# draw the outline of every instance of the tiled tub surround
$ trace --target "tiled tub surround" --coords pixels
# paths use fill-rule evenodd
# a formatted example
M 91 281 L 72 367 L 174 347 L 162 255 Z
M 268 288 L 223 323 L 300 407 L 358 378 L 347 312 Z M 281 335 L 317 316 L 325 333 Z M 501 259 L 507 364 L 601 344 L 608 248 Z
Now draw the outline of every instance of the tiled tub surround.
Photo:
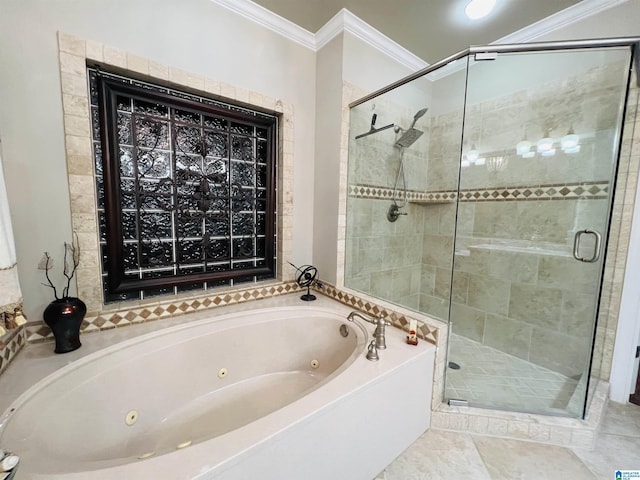
M 0 375 L 8 367 L 10 363 L 17 355 L 26 343 L 26 331 L 23 326 L 4 335 L 0 341 Z
M 403 333 L 390 328 L 387 339 L 388 349 L 382 352 L 380 363 L 371 363 L 364 358 L 366 339 L 358 341 L 360 351 L 349 365 L 330 381 L 326 382 L 300 399 L 239 429 L 209 440 L 197 437 L 197 428 L 182 433 L 195 436 L 185 454 L 189 459 L 186 465 L 175 461 L 177 453 L 162 456 L 162 447 L 157 447 L 156 456 L 143 461 L 125 457 L 133 452 L 128 448 L 116 459 L 108 460 L 110 453 L 122 449 L 122 443 L 113 438 L 114 443 L 101 449 L 97 457 L 104 462 L 93 464 L 94 456 L 83 456 L 84 447 L 66 449 L 67 460 L 58 465 L 54 462 L 30 468 L 28 452 L 24 455 L 24 471 L 50 470 L 59 474 L 51 478 L 104 478 L 99 470 L 87 472 L 79 462 L 73 473 L 61 473 L 79 461 L 88 462 L 92 468 L 111 468 L 113 474 L 121 478 L 157 477 L 159 473 L 178 475 L 190 471 L 189 478 L 216 465 L 215 457 L 222 458 L 236 447 L 249 448 L 220 468 L 215 478 L 247 478 L 261 475 L 265 478 L 292 478 L 307 468 L 311 478 L 325 478 L 347 473 L 348 478 L 370 479 L 406 448 L 428 427 L 430 411 L 428 407 L 433 373 L 434 347 L 425 342 L 415 347 L 406 344 Z M 40 378 L 67 365 L 64 372 L 71 375 L 87 373 L 89 382 L 95 375 L 91 362 L 105 362 L 113 356 L 124 356 L 129 361 L 136 358 L 136 349 L 150 356 L 161 354 L 173 337 L 164 335 L 170 325 L 179 325 L 170 335 L 177 335 L 180 341 L 216 341 L 215 335 L 231 332 L 225 324 L 218 324 L 228 313 L 233 315 L 233 324 L 245 325 L 251 315 L 259 320 L 256 329 L 265 328 L 268 311 L 255 309 L 275 307 L 276 322 L 297 310 L 310 313 L 288 319 L 282 328 L 293 328 L 322 312 L 327 312 L 328 318 L 318 318 L 319 324 L 313 329 L 327 329 L 334 322 L 347 324 L 346 317 L 351 308 L 322 296 L 315 302 L 302 302 L 297 294 L 227 307 L 220 312 L 222 316 L 211 321 L 211 311 L 195 313 L 178 319 L 167 319 L 154 326 L 143 324 L 89 336 L 84 347 L 65 356 L 52 356 L 43 344 L 29 345 L 26 351 L 0 379 L 0 410 L 4 410 L 14 398 Z M 145 358 L 128 367 L 117 361 L 100 367 L 99 372 L 106 377 L 100 381 L 101 387 L 113 390 L 106 379 L 109 375 L 115 381 L 126 381 L 127 372 L 118 372 L 119 367 L 134 370 L 147 364 Z M 121 419 L 119 412 L 127 410 L 126 395 L 122 406 L 96 404 L 92 418 L 114 415 Z M 142 398 L 129 398 L 140 411 L 140 425 L 154 415 L 155 407 Z M 44 401 L 50 404 L 43 396 L 60 381 L 65 391 L 64 376 L 59 371 L 55 380 L 37 392 L 33 402 Z M 150 379 L 171 372 L 171 368 L 161 368 L 156 372 L 157 364 L 166 361 L 158 358 L 148 364 Z M 252 450 L 252 433 L 264 435 L 273 429 L 275 444 L 267 440 Z M 186 396 L 194 387 L 178 388 L 164 400 L 158 402 L 157 409 L 172 398 Z M 232 363 L 226 366 L 230 374 L 223 381 L 234 382 L 234 375 L 241 375 L 244 366 Z M 198 362 L 192 348 L 182 354 L 177 346 L 172 348 L 178 359 Z M 269 365 L 269 359 L 283 365 L 295 358 L 295 347 L 290 357 L 266 355 L 264 364 Z M 150 330 L 154 333 L 143 343 L 135 341 L 118 344 L 126 338 L 132 338 Z M 277 341 L 286 342 L 297 337 L 298 350 L 306 344 L 297 333 L 292 337 L 284 331 Z M 80 358 L 109 344 L 109 357 L 95 354 L 85 360 Z M 104 443 L 110 444 L 110 433 L 127 426 L 115 424 L 105 431 Z M 382 423 L 369 421 L 381 407 L 387 412 Z M 25 412 L 26 417 L 19 417 L 20 407 L 18 402 L 14 430 L 31 417 Z M 208 340 L 199 331 L 206 327 L 221 329 Z M 337 441 L 342 455 L 333 455 L 333 462 L 323 462 L 329 452 L 335 453 Z M 309 341 L 313 343 L 328 341 L 329 331 Z M 305 421 L 290 425 L 297 414 L 304 414 Z M 323 347 L 307 354 L 319 355 L 321 372 Z M 222 346 L 201 354 L 215 356 Z M 151 381 L 145 391 L 163 386 Z M 57 400 L 70 403 L 81 390 L 72 392 L 69 400 Z M 4 438 L 9 442 L 11 438 L 11 422 Z M 343 390 L 350 393 L 334 398 L 330 396 Z M 315 438 L 313 448 L 309 448 L 308 436 Z M 386 425 L 387 434 L 380 434 L 380 425 Z M 94 395 L 97 387 L 92 387 L 85 394 Z M 272 462 L 279 455 L 286 455 L 280 461 Z M 159 340 L 161 349 L 151 348 Z M 334 434 L 337 429 L 342 432 L 339 439 Z M 353 462 L 354 454 L 363 461 Z M 313 459 L 324 463 L 314 466 Z M 352 332 L 359 337 L 360 332 L 357 328 Z M 416 382 L 416 378 L 424 378 L 426 382 Z M 203 418 L 198 420 L 200 427 L 204 426 Z M 260 471 L 246 471 L 253 466 Z M 369 336 L 374 327 L 367 326 Z M 197 375 L 198 367 L 193 367 L 193 374 Z M 206 381 L 199 389 L 208 388 Z M 284 450 L 279 447 L 284 443 L 288 445 Z M 373 451 L 376 461 L 370 460 Z M 26 403 L 23 408 L 34 408 Z M 340 424 L 330 426 L 334 420 Z M 42 420 L 41 427 L 49 422 Z M 246 332 L 250 339 L 253 332 Z M 343 427 L 351 424 L 353 429 Z M 334 333 L 340 339 L 337 329 Z
M 226 289 L 221 292 L 209 291 L 207 296 L 197 295 L 184 295 L 162 300 L 157 298 L 145 301 L 125 302 L 116 305 L 110 304 L 98 314 L 88 314 L 85 318 L 81 327 L 81 334 L 92 332 L 108 330 L 167 318 L 180 316 L 185 314 L 274 297 L 303 290 L 294 282 L 281 283 L 271 282 L 264 282 L 249 288 Z M 30 322 L 25 327 L 28 342 L 39 342 L 53 339 L 52 331 L 41 322 Z

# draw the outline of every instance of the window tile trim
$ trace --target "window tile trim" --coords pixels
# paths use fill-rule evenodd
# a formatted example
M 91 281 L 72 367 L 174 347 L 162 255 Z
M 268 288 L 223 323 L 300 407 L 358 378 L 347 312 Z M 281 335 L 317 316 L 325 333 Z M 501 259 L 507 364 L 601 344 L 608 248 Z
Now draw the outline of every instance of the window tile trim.
M 65 138 L 65 149 L 68 173 L 72 227 L 78 235 L 82 254 L 77 274 L 78 296 L 87 303 L 89 315 L 97 315 L 104 310 L 100 264 L 100 254 L 97 233 L 96 193 L 94 188 L 87 188 L 87 185 L 95 185 L 90 135 L 90 120 L 88 82 L 85 68 L 78 68 L 88 62 L 99 62 L 107 68 L 123 69 L 146 76 L 152 81 L 173 87 L 193 90 L 201 95 L 216 96 L 228 101 L 249 103 L 253 106 L 280 114 L 278 134 L 277 197 L 277 263 L 278 281 L 285 283 L 293 281 L 295 272 L 286 267 L 286 260 L 291 258 L 293 250 L 293 178 L 294 110 L 292 104 L 270 97 L 259 92 L 254 92 L 191 72 L 171 67 L 123 50 L 62 32 L 58 32 L 58 45 Z M 247 285 L 247 290 L 256 288 L 256 284 Z M 135 301 L 122 308 L 129 309 Z M 202 296 L 211 295 L 210 291 Z

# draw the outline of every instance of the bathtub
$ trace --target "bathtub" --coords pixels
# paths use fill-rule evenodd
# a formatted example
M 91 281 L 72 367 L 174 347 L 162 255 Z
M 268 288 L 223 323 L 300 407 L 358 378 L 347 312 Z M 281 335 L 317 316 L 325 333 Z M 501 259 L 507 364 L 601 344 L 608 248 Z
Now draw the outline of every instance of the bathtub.
M 372 330 L 346 321 L 347 308 L 325 301 L 323 306 L 304 305 L 261 308 L 198 320 L 134 338 L 85 356 L 36 383 L 10 405 L 8 422 L 0 440 L 0 445 L 22 457 L 17 479 L 233 479 L 371 479 L 428 428 L 435 347 L 422 341 L 417 347 L 406 345 L 404 332 L 387 328 L 387 349 L 380 352 L 380 362 L 365 360 L 366 346 Z

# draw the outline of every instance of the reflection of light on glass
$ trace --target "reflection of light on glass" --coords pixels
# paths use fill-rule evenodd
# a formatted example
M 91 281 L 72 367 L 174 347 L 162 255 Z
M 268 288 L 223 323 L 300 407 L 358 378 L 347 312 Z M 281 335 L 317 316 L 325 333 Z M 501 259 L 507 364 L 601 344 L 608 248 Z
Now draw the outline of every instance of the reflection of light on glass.
M 479 19 L 484 17 L 490 13 L 496 4 L 496 0 L 472 0 L 465 6 L 465 13 L 467 17 L 473 20 Z
M 541 155 L 544 157 L 550 157 L 555 155 L 556 151 L 555 147 L 550 149 L 548 149 L 541 151 Z
M 561 146 L 562 150 L 566 153 L 576 153 L 580 151 L 579 137 L 574 131 L 572 126 L 569 130 L 567 134 L 561 140 Z
M 472 145 L 472 149 L 467 152 L 467 160 L 471 162 L 475 162 L 478 159 L 479 155 L 479 151 L 477 150 L 475 145 Z
M 544 155 L 544 152 L 550 151 L 553 147 L 553 141 L 550 137 L 546 136 L 545 137 L 537 141 L 537 151 L 542 154 Z
M 494 157 L 489 157 L 486 163 L 487 169 L 491 172 L 496 172 L 504 170 L 507 167 L 508 159 L 502 156 L 496 156 Z
M 580 145 L 577 145 L 577 146 L 570 148 L 563 149 L 564 152 L 568 154 L 579 153 L 580 151 Z
M 525 139 L 525 140 L 520 141 L 516 146 L 516 153 L 519 155 L 524 157 L 525 155 L 529 154 L 532 146 L 531 142 Z M 528 158 L 530 157 L 526 157 L 524 158 Z
M 466 168 L 470 166 L 471 164 L 470 162 L 466 160 L 462 160 L 460 165 L 461 165 L 462 168 Z
M 486 161 L 486 158 L 482 157 L 481 157 L 476 160 L 475 164 L 479 166 L 485 165 Z

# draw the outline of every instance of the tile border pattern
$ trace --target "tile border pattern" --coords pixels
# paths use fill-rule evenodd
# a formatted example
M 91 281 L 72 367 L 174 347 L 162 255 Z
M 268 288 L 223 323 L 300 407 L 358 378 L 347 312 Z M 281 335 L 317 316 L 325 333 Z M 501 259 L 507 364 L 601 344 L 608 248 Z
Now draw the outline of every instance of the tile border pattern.
M 161 302 L 156 301 L 145 305 L 138 305 L 92 314 L 86 316 L 81 327 L 81 333 L 107 330 L 181 315 L 194 312 L 287 294 L 303 290 L 294 282 L 265 285 L 231 291 L 222 291 L 205 296 L 190 297 L 179 299 L 171 298 Z M 30 343 L 36 343 L 51 340 L 53 335 L 50 329 L 41 322 L 31 322 L 26 325 L 26 340 Z
M 10 363 L 26 343 L 26 330 L 24 326 L 22 326 L 17 329 L 10 331 L 0 342 L 0 375 L 4 372 Z
M 321 287 L 315 286 L 313 289 L 339 302 L 362 311 L 372 316 L 376 316 L 386 318 L 391 322 L 392 326 L 408 332 L 409 317 L 403 314 L 370 301 L 348 292 L 339 289 L 332 285 L 323 282 Z M 438 345 L 439 335 L 439 327 L 420 321 L 417 333 L 419 337 L 436 346 Z
M 481 189 L 461 189 L 459 193 L 455 190 L 423 191 L 407 190 L 407 201 L 414 203 L 433 203 L 454 202 L 459 196 L 460 202 L 505 201 L 528 201 L 582 199 L 607 199 L 609 189 L 609 182 L 604 181 L 567 184 L 545 184 L 533 186 L 510 186 Z M 355 198 L 390 200 L 393 196 L 394 192 L 392 188 L 382 186 L 363 184 L 349 184 L 348 196 Z
M 286 283 L 266 285 L 232 291 L 222 291 L 212 295 L 173 299 L 141 305 L 135 304 L 128 307 L 123 303 L 123 307 L 103 311 L 97 314 L 87 314 L 81 327 L 81 333 L 108 330 L 209 309 L 303 291 L 294 281 Z M 345 305 L 351 306 L 370 315 L 386 317 L 395 327 L 408 332 L 409 316 L 342 290 L 323 282 L 321 286 L 315 286 L 314 290 Z M 53 336 L 49 328 L 41 322 L 29 322 L 26 326 L 26 342 L 35 343 L 51 340 Z M 420 321 L 418 329 L 418 336 L 437 347 L 439 338 L 439 327 Z

